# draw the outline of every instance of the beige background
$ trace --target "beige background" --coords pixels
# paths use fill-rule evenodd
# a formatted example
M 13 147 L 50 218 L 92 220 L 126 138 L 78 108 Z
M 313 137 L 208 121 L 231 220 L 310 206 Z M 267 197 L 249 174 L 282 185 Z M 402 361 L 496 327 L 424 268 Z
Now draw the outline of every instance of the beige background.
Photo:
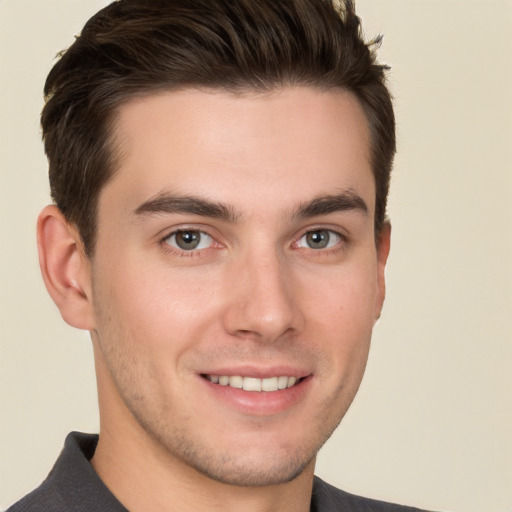
M 318 473 L 331 482 L 353 492 L 433 509 L 460 512 L 512 512 L 512 168 L 512 2 L 504 0 L 357 0 L 368 34 L 386 33 L 381 59 L 393 65 L 391 87 L 396 97 L 399 143 L 390 207 L 394 228 L 392 253 L 388 273 L 389 293 L 383 317 L 377 327 L 367 373 L 358 397 L 339 430 L 319 456 Z M 106 2 L 98 0 L 0 0 L 0 203 L 1 207 L 0 286 L 0 510 L 44 479 L 69 430 L 97 431 L 98 423 L 91 351 L 87 335 L 67 327 L 45 293 L 37 266 L 34 230 L 35 216 L 48 199 L 45 162 L 39 137 L 38 117 L 43 82 L 56 52 L 69 45 L 87 18 Z

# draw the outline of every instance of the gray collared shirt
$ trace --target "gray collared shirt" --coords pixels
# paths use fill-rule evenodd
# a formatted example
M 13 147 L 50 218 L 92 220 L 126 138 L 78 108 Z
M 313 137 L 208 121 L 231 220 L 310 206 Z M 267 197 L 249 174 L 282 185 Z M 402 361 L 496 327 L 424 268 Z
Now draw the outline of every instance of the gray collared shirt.
M 63 450 L 53 468 L 41 486 L 10 507 L 6 512 L 129 512 L 125 508 L 103 483 L 89 462 L 94 454 L 98 441 L 98 435 L 73 432 L 67 436 Z M 378 501 L 353 495 L 337 489 L 315 477 L 311 505 L 311 512 L 423 512 L 418 509 Z

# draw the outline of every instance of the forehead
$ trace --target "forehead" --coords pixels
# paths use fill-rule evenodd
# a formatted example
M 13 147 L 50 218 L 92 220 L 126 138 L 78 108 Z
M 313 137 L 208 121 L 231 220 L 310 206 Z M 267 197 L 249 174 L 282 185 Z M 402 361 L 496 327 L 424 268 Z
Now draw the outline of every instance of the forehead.
M 121 156 L 115 176 L 106 186 L 100 197 L 107 196 L 110 201 L 120 196 L 134 205 L 168 189 L 180 194 L 201 195 L 230 203 L 237 202 L 248 208 L 256 194 L 265 194 L 266 198 L 282 205 L 288 199 L 295 202 L 308 200 L 312 195 L 332 193 L 339 189 L 352 189 L 363 195 L 373 210 L 375 189 L 370 164 L 369 131 L 364 113 L 357 99 L 350 93 L 340 90 L 323 90 L 305 87 L 284 87 L 265 93 L 251 92 L 236 94 L 221 90 L 188 89 L 155 94 L 131 100 L 120 108 L 114 125 L 115 135 Z

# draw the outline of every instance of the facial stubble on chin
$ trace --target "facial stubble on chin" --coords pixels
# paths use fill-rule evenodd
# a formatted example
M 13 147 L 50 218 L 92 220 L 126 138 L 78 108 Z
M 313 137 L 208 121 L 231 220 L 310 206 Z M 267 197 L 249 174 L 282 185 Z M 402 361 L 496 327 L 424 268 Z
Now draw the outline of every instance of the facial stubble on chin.
M 258 487 L 283 484 L 296 479 L 309 466 L 313 464 L 319 450 L 331 436 L 343 418 L 357 391 L 360 381 L 359 376 L 350 375 L 347 380 L 358 383 L 349 391 L 345 385 L 347 381 L 339 382 L 337 387 L 317 405 L 315 417 L 304 417 L 303 422 L 295 422 L 291 428 L 303 429 L 305 435 L 291 442 L 286 446 L 276 446 L 277 450 L 271 449 L 264 453 L 256 453 L 249 455 L 234 442 L 229 450 L 219 452 L 214 440 L 210 442 L 207 424 L 201 426 L 202 432 L 197 432 L 190 411 L 186 412 L 168 404 L 164 410 L 156 403 L 152 402 L 154 398 L 148 391 L 140 388 L 133 380 L 133 372 L 124 373 L 119 366 L 116 371 L 110 373 L 120 398 L 134 420 L 150 440 L 157 458 L 173 467 L 189 468 L 207 478 L 224 484 L 245 487 Z M 120 350 L 125 353 L 120 357 L 113 357 L 118 362 L 123 361 L 122 368 L 131 367 L 132 372 L 140 363 L 133 354 L 128 354 L 118 345 L 116 351 Z M 152 376 L 146 375 L 145 379 L 152 379 Z M 226 439 L 230 435 L 227 430 Z
M 274 457 L 271 453 L 264 461 L 260 458 L 256 461 L 250 460 L 242 454 L 235 451 L 219 454 L 213 453 L 207 448 L 196 441 L 192 441 L 189 436 L 175 432 L 171 435 L 171 439 L 157 439 L 162 436 L 153 436 L 165 452 L 182 464 L 188 466 L 205 477 L 224 484 L 245 487 L 259 487 L 287 483 L 297 478 L 316 457 L 318 450 L 330 436 L 336 427 L 326 435 L 319 446 L 302 446 L 298 449 L 292 450 L 285 456 Z
M 192 438 L 191 431 L 185 427 L 177 428 L 174 421 L 171 425 L 163 420 L 163 415 L 155 423 L 134 409 L 133 405 L 127 404 L 136 420 L 157 445 L 157 449 L 164 461 L 168 457 L 179 464 L 190 468 L 205 477 L 224 484 L 243 487 L 259 487 L 283 484 L 292 481 L 302 474 L 305 469 L 313 463 L 319 450 L 331 436 L 340 423 L 355 395 L 357 388 L 349 397 L 345 396 L 341 405 L 334 395 L 322 405 L 322 413 L 316 419 L 316 427 L 307 439 L 299 445 L 289 447 L 286 452 L 276 457 L 275 452 L 269 453 L 267 457 L 257 457 L 257 461 L 245 456 L 234 447 L 232 452 L 215 453 L 204 441 Z M 137 400 L 139 407 L 144 399 L 138 395 Z M 338 414 L 333 417 L 331 411 L 338 409 Z M 302 428 L 298 424 L 296 428 Z

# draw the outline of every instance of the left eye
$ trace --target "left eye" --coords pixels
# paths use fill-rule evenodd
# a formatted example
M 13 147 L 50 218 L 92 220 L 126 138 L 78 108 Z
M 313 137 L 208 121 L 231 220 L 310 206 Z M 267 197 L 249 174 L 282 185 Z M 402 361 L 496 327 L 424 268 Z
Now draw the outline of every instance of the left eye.
M 213 239 L 210 235 L 198 230 L 180 230 L 171 234 L 165 241 L 169 245 L 183 251 L 188 251 L 206 249 L 210 247 L 213 243 Z
M 342 237 L 333 231 L 325 229 L 318 229 L 306 233 L 298 240 L 297 247 L 304 247 L 317 250 L 332 248 L 342 241 Z

